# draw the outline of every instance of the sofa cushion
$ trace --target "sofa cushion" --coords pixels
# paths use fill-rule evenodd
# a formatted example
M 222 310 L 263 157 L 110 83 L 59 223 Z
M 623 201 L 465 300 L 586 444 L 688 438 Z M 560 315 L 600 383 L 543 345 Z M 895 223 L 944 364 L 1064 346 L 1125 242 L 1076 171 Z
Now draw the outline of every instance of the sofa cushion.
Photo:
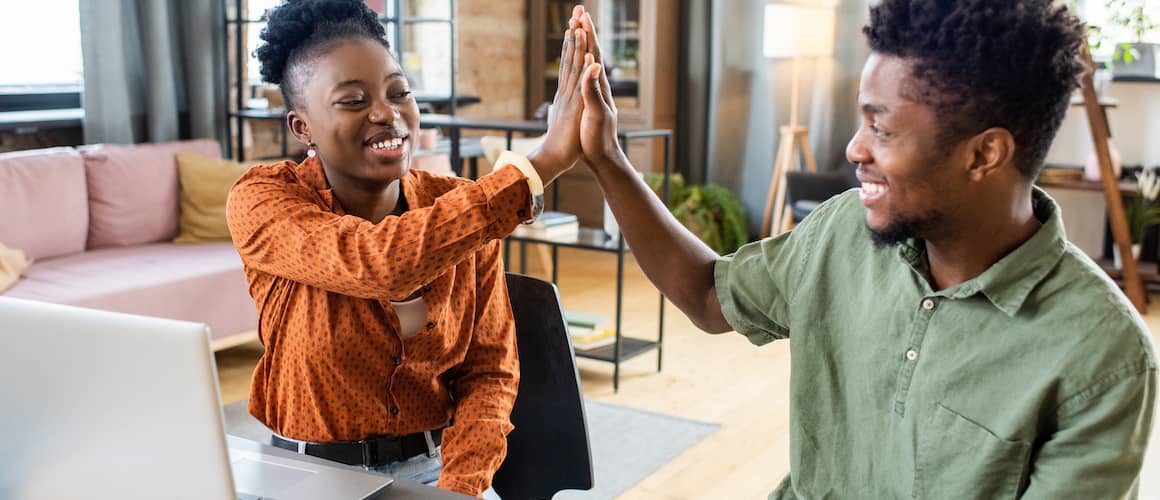
M 88 189 L 90 218 L 87 242 L 88 249 L 128 246 L 172 240 L 178 234 L 179 202 L 179 184 L 175 155 L 179 152 L 192 152 L 210 156 L 220 156 L 220 147 L 215 140 L 193 140 L 162 143 L 130 145 L 113 145 L 105 144 L 80 147 L 79 151 L 84 158 L 86 179 Z
M 209 243 L 201 245 L 177 245 L 165 243 L 131 247 L 94 250 L 71 256 L 35 262 L 24 271 L 24 279 L 17 282 L 4 296 L 135 314 L 207 323 L 215 339 L 257 328 L 257 313 L 249 292 L 241 261 L 232 243 Z
M 24 251 L 29 259 L 42 259 L 82 252 L 85 248 L 89 219 L 83 158 L 73 148 L 51 148 L 47 149 L 0 154 L 0 240 L 11 247 Z
M 191 153 L 180 153 L 176 155 L 180 182 L 180 212 L 179 233 L 173 242 L 178 243 L 198 243 L 216 241 L 232 241 L 227 224 L 226 209 L 227 199 L 232 185 L 248 169 L 231 160 Z

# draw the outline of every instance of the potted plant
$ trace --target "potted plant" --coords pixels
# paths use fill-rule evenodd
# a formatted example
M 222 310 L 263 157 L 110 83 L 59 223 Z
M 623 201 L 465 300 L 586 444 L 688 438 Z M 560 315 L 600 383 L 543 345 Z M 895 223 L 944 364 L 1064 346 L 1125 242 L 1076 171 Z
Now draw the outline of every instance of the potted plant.
M 1105 0 L 1105 5 L 1110 14 L 1109 22 L 1113 25 L 1126 27 L 1132 36 L 1132 41 L 1117 43 L 1112 61 L 1122 63 L 1113 65 L 1113 73 L 1118 76 L 1158 78 L 1156 63 L 1157 44 L 1143 42 L 1144 38 L 1160 27 L 1150 16 L 1146 4 L 1155 0 Z
M 1097 94 L 1102 97 L 1114 74 L 1118 76 L 1140 76 L 1160 78 L 1156 71 L 1157 44 L 1143 43 L 1144 37 L 1160 27 L 1151 17 L 1145 5 L 1154 0 L 1104 0 L 1104 5 L 1110 14 L 1108 21 L 1112 26 L 1123 26 L 1132 33 L 1134 41 L 1117 43 L 1111 59 L 1099 61 L 1093 78 Z M 1087 46 L 1093 54 L 1103 47 L 1104 43 L 1111 41 L 1111 35 L 1100 25 L 1087 22 Z M 1076 0 L 1058 0 L 1061 4 L 1065 5 L 1074 12 L 1080 12 Z
M 1125 206 L 1125 213 L 1129 228 L 1132 254 L 1135 259 L 1139 258 L 1142 241 L 1149 227 L 1160 222 L 1160 207 L 1155 203 L 1160 195 L 1160 177 L 1154 169 L 1145 168 L 1137 175 L 1137 193 Z M 1113 244 L 1113 254 L 1116 268 L 1121 268 L 1121 260 L 1118 246 Z
M 748 242 L 748 230 L 743 206 L 730 190 L 714 184 L 687 186 L 681 174 L 671 174 L 670 179 L 668 208 L 678 221 L 719 254 L 726 255 L 734 252 L 741 246 Z M 660 197 L 662 192 L 663 175 L 656 173 L 647 173 L 644 178 L 652 190 Z

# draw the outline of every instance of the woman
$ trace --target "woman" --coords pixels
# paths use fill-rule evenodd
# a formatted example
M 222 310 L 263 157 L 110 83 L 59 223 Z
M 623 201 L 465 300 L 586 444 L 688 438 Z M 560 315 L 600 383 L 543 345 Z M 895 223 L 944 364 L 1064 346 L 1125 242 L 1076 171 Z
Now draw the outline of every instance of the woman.
M 505 455 L 510 413 L 518 384 L 518 360 L 498 241 L 542 210 L 543 187 L 573 165 L 579 155 L 580 77 L 587 49 L 585 33 L 568 30 L 553 116 L 544 145 L 526 158 L 505 152 L 493 172 L 474 182 L 409 169 L 420 114 L 398 61 L 392 56 L 376 14 L 360 0 L 289 0 L 272 11 L 257 52 L 264 81 L 280 85 L 287 106 L 289 131 L 309 148 L 307 160 L 254 167 L 232 187 L 228 209 L 229 226 L 260 315 L 259 336 L 266 350 L 255 369 L 248 411 L 275 432 L 274 445 L 427 483 L 438 477 L 438 487 L 476 496 L 483 494 Z M 570 24 L 579 26 L 579 9 Z

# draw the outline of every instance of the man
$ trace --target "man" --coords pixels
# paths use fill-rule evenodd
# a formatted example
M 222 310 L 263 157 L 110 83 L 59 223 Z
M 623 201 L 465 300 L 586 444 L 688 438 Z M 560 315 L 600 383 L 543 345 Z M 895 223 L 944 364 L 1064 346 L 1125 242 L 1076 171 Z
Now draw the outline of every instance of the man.
M 859 96 L 863 123 L 846 148 L 849 161 L 857 165 L 861 188 L 830 199 L 789 234 L 748 245 L 722 259 L 680 226 L 635 174 L 615 140 L 616 109 L 597 63 L 586 69 L 581 146 L 635 255 L 648 277 L 699 327 L 714 334 L 736 329 L 756 345 L 793 338 L 791 397 L 791 472 L 770 498 L 1118 498 L 1135 496 L 1156 391 L 1156 364 L 1148 331 L 1118 289 L 1093 263 L 1065 239 L 1057 203 L 1033 185 L 1083 68 L 1077 57 L 1085 36 L 1081 22 L 1051 0 L 884 0 L 872 9 L 866 32 L 872 52 L 863 70 Z

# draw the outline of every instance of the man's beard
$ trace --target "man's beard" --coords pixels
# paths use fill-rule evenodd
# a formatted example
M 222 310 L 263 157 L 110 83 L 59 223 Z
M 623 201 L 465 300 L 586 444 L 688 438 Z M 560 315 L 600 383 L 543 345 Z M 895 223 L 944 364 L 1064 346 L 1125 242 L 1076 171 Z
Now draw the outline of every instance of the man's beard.
M 872 240 L 876 246 L 883 247 L 895 245 L 911 239 L 923 238 L 935 227 L 941 219 L 941 214 L 933 212 L 923 217 L 897 217 L 890 221 L 885 228 L 877 229 L 867 226 Z

